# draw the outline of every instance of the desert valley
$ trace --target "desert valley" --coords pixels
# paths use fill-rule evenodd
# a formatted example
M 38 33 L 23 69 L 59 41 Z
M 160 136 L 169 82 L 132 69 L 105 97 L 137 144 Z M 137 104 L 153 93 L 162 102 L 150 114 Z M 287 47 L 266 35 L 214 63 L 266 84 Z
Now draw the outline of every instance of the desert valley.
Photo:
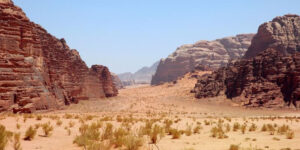
M 180 46 L 169 56 L 153 63 L 151 67 L 145 67 L 134 73 L 129 72 L 120 74 L 112 73 L 108 67 L 101 65 L 93 65 L 89 67 L 81 57 L 78 51 L 67 46 L 67 39 L 58 39 L 41 26 L 31 21 L 20 7 L 16 6 L 12 0 L 0 0 L 0 137 L 0 150 L 133 150 L 300 150 L 300 16 L 296 14 L 287 14 L 283 16 L 279 16 L 260 25 L 256 33 L 245 33 L 209 41 L 202 40 L 192 44 L 187 44 Z

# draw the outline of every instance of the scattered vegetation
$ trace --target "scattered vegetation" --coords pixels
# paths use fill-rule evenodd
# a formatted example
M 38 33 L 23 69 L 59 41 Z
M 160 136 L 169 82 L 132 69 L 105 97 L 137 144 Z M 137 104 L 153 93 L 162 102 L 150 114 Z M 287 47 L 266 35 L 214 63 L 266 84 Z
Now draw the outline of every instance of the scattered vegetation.
M 35 129 L 31 126 L 26 130 L 26 131 L 24 139 L 25 140 L 29 141 L 33 140 L 36 134 L 37 130 Z
M 14 150 L 22 150 L 21 146 L 20 139 L 21 134 L 19 133 L 15 133 L 14 135 L 13 146 Z
M 53 132 L 53 127 L 50 123 L 49 121 L 48 123 L 46 123 L 42 124 L 42 128 L 44 132 L 44 136 L 47 137 L 51 136 L 52 130 Z
M 6 128 L 2 125 L 0 125 L 0 150 L 4 150 L 8 142 L 12 135 L 12 133 L 6 130 Z

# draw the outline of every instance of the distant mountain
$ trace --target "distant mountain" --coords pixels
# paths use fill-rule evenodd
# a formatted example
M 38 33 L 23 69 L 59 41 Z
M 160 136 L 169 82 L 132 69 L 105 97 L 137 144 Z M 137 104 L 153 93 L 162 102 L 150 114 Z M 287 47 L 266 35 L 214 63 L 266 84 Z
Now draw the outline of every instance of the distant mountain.
M 152 77 L 155 73 L 159 62 L 155 62 L 152 66 L 148 67 L 144 67 L 137 71 L 138 72 L 132 73 L 128 72 L 120 74 L 118 74 L 118 76 L 122 82 L 124 86 L 127 86 L 137 84 L 150 84 Z

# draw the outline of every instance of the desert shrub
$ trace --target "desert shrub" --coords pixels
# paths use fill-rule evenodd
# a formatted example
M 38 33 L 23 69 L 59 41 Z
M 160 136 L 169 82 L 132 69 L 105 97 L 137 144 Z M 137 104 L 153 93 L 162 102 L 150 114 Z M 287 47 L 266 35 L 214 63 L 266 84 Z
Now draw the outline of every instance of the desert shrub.
M 123 120 L 121 116 L 119 115 L 117 115 L 116 120 L 118 122 L 122 122 Z
M 283 125 L 281 126 L 277 129 L 277 133 L 283 135 L 290 130 L 289 126 L 287 125 Z
M 211 125 L 211 122 L 206 120 L 204 120 L 204 123 L 206 126 Z
M 267 131 L 267 126 L 264 124 L 261 129 L 262 133 L 263 132 Z
M 233 126 L 233 131 L 235 131 L 235 132 L 240 129 L 241 125 L 237 122 L 235 122 Z
M 36 130 L 40 128 L 42 126 L 40 125 L 42 124 L 38 123 L 34 125 L 34 127 Z
M 184 132 L 186 136 L 191 136 L 192 132 L 192 127 L 191 126 L 187 126 L 186 130 Z
M 74 127 L 75 123 L 76 122 L 71 121 L 70 120 L 69 125 L 70 128 Z
M 29 141 L 33 140 L 36 134 L 37 130 L 35 129 L 31 126 L 26 130 L 26 131 L 24 139 L 25 140 Z
M 294 133 L 295 132 L 290 130 L 286 132 L 286 138 L 289 139 L 293 139 L 295 135 Z
M 149 136 L 151 143 L 151 144 L 155 144 L 157 143 L 159 138 L 161 139 L 161 138 L 165 136 L 165 132 L 164 128 L 159 126 L 160 125 L 155 124 L 153 127 L 154 122 L 153 120 L 151 121 L 147 121 L 144 126 L 140 128 L 139 135 L 144 136 L 142 135 L 146 135 Z M 172 129 L 168 129 L 170 133 L 170 131 Z M 167 125 L 163 126 L 166 127 L 166 126 Z
M 128 131 L 123 128 L 117 128 L 119 129 L 115 130 L 113 136 L 114 134 L 114 138 L 111 142 L 116 146 L 114 147 L 120 147 L 125 144 L 126 137 L 129 133 Z
M 202 129 L 201 125 L 198 125 L 194 128 L 193 133 L 195 134 L 199 134 L 201 129 Z
M 8 131 L 6 131 L 6 128 L 2 125 L 0 125 L 0 150 L 4 150 L 8 142 L 12 135 L 12 133 Z
M 253 122 L 252 124 L 249 128 L 249 132 L 253 132 L 256 131 L 257 127 Z
M 229 150 L 239 150 L 239 148 L 240 150 L 239 145 L 237 145 L 231 144 Z
M 170 132 L 172 136 L 172 139 L 179 139 L 181 136 L 181 134 L 179 130 L 177 129 L 170 129 Z
M 240 127 L 241 129 L 242 134 L 245 134 L 247 126 L 248 125 L 244 124 Z
M 22 150 L 20 140 L 20 133 L 15 133 L 14 135 L 13 146 L 14 150 Z
M 61 126 L 63 122 L 61 120 L 57 120 L 56 124 L 57 126 Z
M 225 133 L 222 127 L 222 124 L 220 124 L 216 127 L 213 127 L 210 132 L 211 132 L 211 136 L 214 138 L 220 138 L 218 139 L 228 138 L 228 137 Z
M 160 138 L 164 137 L 164 133 L 165 133 L 163 129 L 163 128 L 158 125 L 155 125 L 151 131 L 150 135 L 150 139 L 152 143 L 152 144 L 156 144 L 158 140 L 158 138 Z
M 149 137 L 152 131 L 152 127 L 154 123 L 155 122 L 147 121 L 146 120 L 145 126 L 141 127 L 140 130 L 140 135 L 149 135 Z
M 64 115 L 64 118 L 68 119 L 72 119 L 73 117 L 73 115 L 72 114 L 68 114 L 68 113 Z
M 226 132 L 230 132 L 231 128 L 229 123 L 228 122 L 225 126 L 226 130 Z
M 223 118 L 229 122 L 231 122 L 232 119 L 229 117 L 225 117 Z
M 92 143 L 88 145 L 87 150 L 110 150 L 110 146 L 108 145 L 102 144 L 104 143 L 96 142 L 92 142 Z
M 127 136 L 126 136 L 125 140 L 125 144 L 124 144 L 126 148 L 126 150 L 138 150 L 140 146 L 141 147 L 143 144 L 143 140 L 137 136 L 136 136 L 132 134 L 131 134 Z
M 107 123 L 103 134 L 102 135 L 102 140 L 106 140 L 111 138 L 113 134 L 113 125 L 111 123 Z
M 102 128 L 103 124 L 102 121 L 98 120 L 98 121 L 92 123 L 91 126 L 93 128 L 99 129 Z
M 53 127 L 50 123 L 49 121 L 48 123 L 46 123 L 42 124 L 42 128 L 44 132 L 44 136 L 47 137 L 51 136 L 52 130 L 53 132 Z
M 18 122 L 16 125 L 17 130 L 18 129 L 22 128 L 21 127 L 21 126 Z
M 269 131 L 270 135 L 274 135 L 275 133 L 275 129 L 273 125 L 269 124 L 267 126 L 268 129 L 267 130 Z
M 41 121 L 43 117 L 41 115 L 37 115 L 36 118 L 36 120 L 40 121 L 40 119 Z
M 87 115 L 85 118 L 86 122 L 87 121 L 93 120 L 94 116 L 90 115 Z
M 93 141 L 99 141 L 100 139 L 100 133 L 98 128 L 95 128 L 86 124 L 82 124 L 80 128 L 79 127 L 80 135 L 76 136 L 73 142 L 74 143 L 81 147 L 84 147 L 86 149 L 89 145 L 93 144 Z
M 165 132 L 168 133 L 169 133 L 169 131 L 171 127 L 171 126 L 173 123 L 173 121 L 168 119 L 167 119 L 164 121 L 165 125 Z
M 107 116 L 104 117 L 99 120 L 104 121 L 112 121 L 113 119 L 111 118 L 113 117 Z

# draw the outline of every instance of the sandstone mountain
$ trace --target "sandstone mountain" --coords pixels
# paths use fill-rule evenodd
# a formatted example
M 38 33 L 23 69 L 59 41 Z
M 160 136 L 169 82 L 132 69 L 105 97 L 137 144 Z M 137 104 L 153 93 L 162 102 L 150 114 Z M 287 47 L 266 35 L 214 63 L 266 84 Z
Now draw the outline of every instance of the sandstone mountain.
M 134 73 L 126 72 L 128 73 L 123 73 L 118 75 L 123 84 L 123 85 L 128 86 L 136 84 L 150 84 L 152 77 L 155 73 L 159 62 L 155 62 L 152 66 L 148 67 L 144 67 L 138 70 L 138 71 Z
M 300 17 L 296 15 L 286 15 L 281 17 L 277 17 L 270 22 L 262 24 L 259 28 L 257 35 L 252 39 L 252 44 L 246 54 L 245 58 L 230 64 L 226 67 L 222 68 L 207 76 L 200 77 L 192 92 L 195 92 L 197 98 L 213 97 L 225 94 L 229 98 L 241 103 L 243 106 L 264 107 L 281 107 L 287 104 L 293 104 L 297 107 L 297 102 L 300 98 L 300 59 L 299 46 L 300 40 L 299 36 L 300 28 Z
M 249 58 L 254 57 L 259 53 L 264 50 L 268 48 L 273 48 L 275 49 L 284 55 L 287 55 L 295 53 L 300 51 L 300 23 L 299 25 L 300 20 L 298 16 L 296 15 L 289 14 L 281 17 L 277 17 L 272 20 L 271 22 L 265 23 L 260 26 L 258 30 L 258 32 L 253 39 L 252 43 L 245 55 L 245 58 Z
M 251 44 L 251 40 L 254 34 L 242 34 L 232 37 L 228 37 L 211 41 L 199 41 L 194 44 L 189 44 L 180 46 L 177 50 L 166 58 L 161 60 L 159 64 L 156 72 L 152 79 L 151 84 L 156 85 L 165 82 L 173 81 L 194 69 L 196 65 L 200 64 L 206 66 L 212 70 L 215 70 L 222 66 L 224 66 L 231 60 L 237 59 L 242 57 L 250 45 Z
M 117 95 L 117 91 L 114 85 L 108 68 L 104 66 L 96 65 L 89 68 L 81 58 L 78 52 L 69 48 L 64 39 L 57 39 L 40 26 L 32 22 L 26 17 L 25 13 L 10 0 L 0 0 L 0 89 L 0 107 L 1 111 L 13 109 L 16 112 L 31 112 L 36 110 L 53 109 L 58 109 L 64 105 L 77 102 L 84 99 L 109 97 Z

